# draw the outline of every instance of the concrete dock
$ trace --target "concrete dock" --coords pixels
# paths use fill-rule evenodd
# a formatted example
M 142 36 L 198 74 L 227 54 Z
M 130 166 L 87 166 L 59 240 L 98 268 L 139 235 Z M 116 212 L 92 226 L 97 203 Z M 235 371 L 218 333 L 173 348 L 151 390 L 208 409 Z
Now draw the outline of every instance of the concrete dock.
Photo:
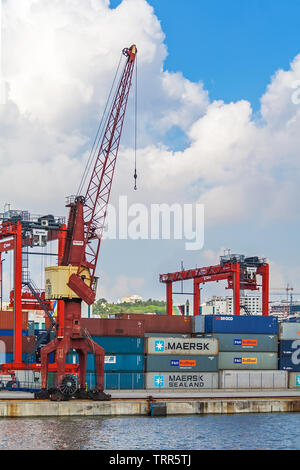
M 166 416 L 180 415 L 249 413 L 300 412 L 300 391 L 284 390 L 268 391 L 264 390 L 254 391 L 215 391 L 187 393 L 181 392 L 173 394 L 148 390 L 139 392 L 125 391 L 111 391 L 112 400 L 108 402 L 100 402 L 89 400 L 74 400 L 62 402 L 54 402 L 46 400 L 35 400 L 33 394 L 27 394 L 19 392 L 0 392 L 0 417 L 42 417 L 83 416 L 145 416 L 149 415 L 151 403 L 160 402 L 166 403 Z

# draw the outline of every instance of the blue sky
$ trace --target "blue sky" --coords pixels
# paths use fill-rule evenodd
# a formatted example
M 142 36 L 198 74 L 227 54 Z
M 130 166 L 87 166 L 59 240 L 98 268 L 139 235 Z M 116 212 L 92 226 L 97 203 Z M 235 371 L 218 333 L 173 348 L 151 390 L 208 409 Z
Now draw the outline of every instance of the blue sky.
M 169 54 L 164 65 L 165 69 L 175 72 L 180 70 L 185 77 L 195 82 L 202 80 L 212 99 L 220 99 L 227 102 L 245 99 L 250 101 L 255 111 L 259 110 L 259 100 L 266 88 L 271 76 L 280 68 L 287 69 L 292 59 L 299 53 L 300 35 L 299 21 L 300 13 L 300 2 L 296 0 L 188 0 L 148 0 L 160 22 L 166 37 L 165 41 Z M 110 0 L 110 4 L 113 9 L 120 4 L 122 0 Z

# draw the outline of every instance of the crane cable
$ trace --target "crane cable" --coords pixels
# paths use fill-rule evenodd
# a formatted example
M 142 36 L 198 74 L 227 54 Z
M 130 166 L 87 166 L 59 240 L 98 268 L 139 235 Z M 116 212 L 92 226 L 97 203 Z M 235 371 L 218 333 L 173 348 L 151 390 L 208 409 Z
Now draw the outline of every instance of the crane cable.
M 137 94 L 138 79 L 137 66 L 137 57 L 136 60 L 136 71 L 135 69 L 136 75 L 135 94 L 135 130 L 134 149 L 135 159 L 134 178 L 135 182 L 134 186 L 134 190 L 137 190 L 137 101 L 138 103 Z
M 97 150 L 98 150 L 105 126 L 109 116 L 109 112 L 106 117 L 107 109 L 109 105 L 111 97 L 114 87 L 119 71 L 120 66 L 123 55 L 121 54 L 116 72 L 114 78 L 110 91 L 105 107 L 97 132 L 87 163 L 77 192 L 77 196 L 79 196 L 83 190 L 85 182 L 93 161 L 94 161 Z

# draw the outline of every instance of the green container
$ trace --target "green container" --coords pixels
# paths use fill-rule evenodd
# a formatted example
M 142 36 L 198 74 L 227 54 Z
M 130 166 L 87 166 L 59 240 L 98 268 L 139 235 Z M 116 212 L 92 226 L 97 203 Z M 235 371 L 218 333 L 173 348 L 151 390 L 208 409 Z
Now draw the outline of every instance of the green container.
M 276 353 L 260 352 L 262 353 L 248 351 L 250 352 L 219 352 L 219 370 L 229 370 L 233 369 L 246 370 L 278 370 L 278 356 Z
M 218 333 L 213 335 L 211 334 L 206 334 L 205 337 L 213 337 L 219 340 L 219 352 L 233 352 L 238 351 L 245 352 L 249 351 L 260 352 L 278 352 L 278 335 L 249 334 L 227 333 Z

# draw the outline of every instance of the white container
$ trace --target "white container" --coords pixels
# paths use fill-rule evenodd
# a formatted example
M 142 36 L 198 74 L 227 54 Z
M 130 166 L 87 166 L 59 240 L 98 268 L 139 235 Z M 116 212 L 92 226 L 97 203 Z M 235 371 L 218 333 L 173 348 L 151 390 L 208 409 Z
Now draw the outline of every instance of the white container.
M 146 345 L 146 350 L 147 354 L 151 355 L 155 354 L 178 355 L 217 355 L 219 350 L 218 345 L 218 340 L 215 338 L 178 338 L 170 337 L 166 338 L 158 337 L 151 337 L 147 338 Z
M 286 389 L 288 386 L 288 375 L 287 371 L 279 370 L 250 370 L 246 371 L 236 370 L 225 370 L 219 372 L 219 387 L 223 389 Z
M 296 323 L 290 322 L 282 322 L 280 325 L 280 331 L 279 338 L 282 340 L 289 340 L 300 339 L 300 322 L 294 322 Z
M 300 390 L 300 372 L 289 372 L 289 388 L 296 389 Z
M 218 373 L 211 373 L 205 372 L 201 373 L 174 373 L 170 372 L 162 373 L 156 373 L 150 372 L 145 374 L 145 389 L 165 390 L 163 389 L 178 391 L 178 390 L 189 391 L 197 390 L 202 389 L 214 389 L 218 388 Z

